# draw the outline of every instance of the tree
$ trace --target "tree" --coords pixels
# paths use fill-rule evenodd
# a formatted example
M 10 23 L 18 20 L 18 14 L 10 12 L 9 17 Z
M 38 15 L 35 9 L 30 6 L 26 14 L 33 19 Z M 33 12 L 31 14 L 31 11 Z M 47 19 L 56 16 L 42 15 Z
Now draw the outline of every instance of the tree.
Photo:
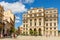
M 37 36 L 37 31 L 34 31 L 34 35 Z
M 25 35 L 25 33 L 24 31 L 22 35 Z
M 39 30 L 39 34 L 41 37 L 41 32 Z
M 15 28 L 13 27 L 11 27 L 10 31 L 10 35 L 11 34 L 15 32 Z
M 33 35 L 33 30 L 30 30 L 30 34 Z

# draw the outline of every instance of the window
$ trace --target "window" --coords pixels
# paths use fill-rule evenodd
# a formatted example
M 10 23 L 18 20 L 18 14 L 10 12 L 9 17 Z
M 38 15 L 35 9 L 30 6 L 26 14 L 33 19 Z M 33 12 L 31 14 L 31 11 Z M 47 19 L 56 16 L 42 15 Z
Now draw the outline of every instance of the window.
M 28 23 L 28 20 L 25 22 Z
M 25 20 L 26 20 L 26 18 L 22 19 Z
M 25 28 L 22 29 L 25 30 Z
M 54 17 L 56 17 L 56 14 L 54 14 Z
M 36 21 L 36 19 L 33 20 Z
M 56 28 L 57 27 L 53 28 L 56 29 Z
M 46 26 L 48 26 L 48 23 L 46 23 Z
M 48 17 L 48 15 L 44 16 L 47 17 Z
M 52 13 L 52 11 L 49 12 Z
M 53 11 L 56 12 L 56 10 Z
M 52 19 L 49 20 L 52 21 Z
M 33 19 L 30 19 L 30 23 L 32 20 Z
M 30 19 L 30 26 L 32 26 L 32 19 Z
M 52 15 L 49 16 L 52 17 Z
M 28 24 L 26 24 L 26 27 L 28 27 Z
M 54 23 L 54 26 L 56 26 L 56 23 Z
M 54 36 L 56 36 L 56 31 L 54 31 Z
M 23 26 L 25 27 L 25 23 Z
M 0 14 L 2 11 L 3 10 L 0 10 Z
M 34 18 L 35 17 L 38 15 L 34 14 Z
M 35 21 L 35 25 L 36 27 L 36 23 Z
M 30 14 L 30 17 L 32 17 L 32 14 Z
M 52 28 L 49 29 L 52 30 Z
M 56 21 L 56 19 L 53 20 Z
M 41 22 L 39 22 L 40 27 L 41 26 Z
M 40 12 L 39 16 L 43 15 L 41 14 Z
M 50 23 L 50 26 L 52 26 L 52 23 Z
M 45 19 L 45 21 L 48 21 L 48 19 Z
M 41 10 L 38 11 L 41 12 Z
M 48 30 L 48 28 L 45 29 Z
M 47 11 L 46 13 L 48 13 Z
M 23 15 L 24 17 L 26 16 L 24 15 Z
M 25 23 L 25 21 L 22 22 Z
M 39 18 L 39 21 L 41 21 L 41 18 Z
M 35 18 L 34 21 L 35 23 L 34 23 L 36 27 L 36 20 Z

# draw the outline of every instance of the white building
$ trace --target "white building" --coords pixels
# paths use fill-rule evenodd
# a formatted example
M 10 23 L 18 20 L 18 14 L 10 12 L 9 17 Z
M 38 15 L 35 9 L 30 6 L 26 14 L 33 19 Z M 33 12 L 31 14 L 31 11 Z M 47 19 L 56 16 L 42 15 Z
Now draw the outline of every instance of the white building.
M 30 32 L 31 31 L 35 31 L 35 33 L 33 32 L 32 34 L 36 35 L 34 34 L 45 36 L 58 36 L 58 10 L 55 8 L 50 8 L 46 9 L 42 8 L 35 8 L 28 10 L 28 12 L 24 14 L 23 15 L 23 33 L 30 35 L 31 35 Z

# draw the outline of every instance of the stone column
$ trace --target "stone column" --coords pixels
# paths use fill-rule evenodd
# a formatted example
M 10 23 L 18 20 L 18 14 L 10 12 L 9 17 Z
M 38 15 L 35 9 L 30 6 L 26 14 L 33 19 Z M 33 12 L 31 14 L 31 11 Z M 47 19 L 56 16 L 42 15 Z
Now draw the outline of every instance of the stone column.
M 41 31 L 42 37 L 44 34 L 43 30 L 42 29 Z
M 29 34 L 29 27 L 28 29 L 28 36 Z
M 41 31 L 42 37 L 44 34 L 44 29 L 42 27 Z
M 34 26 L 34 19 L 32 19 L 32 26 Z
M 56 36 L 58 36 L 58 31 L 56 31 Z
M 39 35 L 39 32 L 37 27 L 37 35 Z
M 39 26 L 39 19 L 37 19 L 37 26 Z

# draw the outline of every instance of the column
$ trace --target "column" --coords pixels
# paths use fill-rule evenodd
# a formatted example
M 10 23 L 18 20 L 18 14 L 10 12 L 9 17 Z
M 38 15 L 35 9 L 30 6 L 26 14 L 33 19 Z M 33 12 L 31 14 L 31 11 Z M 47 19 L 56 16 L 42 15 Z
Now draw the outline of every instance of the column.
M 39 19 L 37 19 L 37 26 L 39 26 Z
M 58 36 L 58 31 L 56 31 L 56 36 Z
M 28 35 L 30 35 L 29 32 L 29 27 L 28 30 Z
M 42 37 L 44 34 L 44 29 L 42 27 L 41 31 Z
M 34 26 L 34 19 L 32 19 L 32 26 Z
M 39 32 L 37 27 L 37 35 L 39 35 Z

